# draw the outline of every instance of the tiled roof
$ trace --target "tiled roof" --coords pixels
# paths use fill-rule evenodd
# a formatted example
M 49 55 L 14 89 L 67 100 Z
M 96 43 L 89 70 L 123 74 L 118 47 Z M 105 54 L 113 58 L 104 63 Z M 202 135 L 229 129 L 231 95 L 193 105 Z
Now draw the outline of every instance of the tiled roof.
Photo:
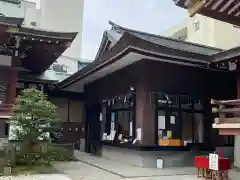
M 208 55 L 214 54 L 219 52 L 223 50 L 212 47 L 202 45 L 179 40 L 167 37 L 157 35 L 148 33 L 125 28 L 116 24 L 112 22 L 109 23 L 112 25 L 112 30 L 121 34 L 122 34 L 125 32 L 127 32 L 133 34 L 133 35 L 138 37 L 156 44 L 171 48 L 180 50 L 192 52 L 201 54 Z

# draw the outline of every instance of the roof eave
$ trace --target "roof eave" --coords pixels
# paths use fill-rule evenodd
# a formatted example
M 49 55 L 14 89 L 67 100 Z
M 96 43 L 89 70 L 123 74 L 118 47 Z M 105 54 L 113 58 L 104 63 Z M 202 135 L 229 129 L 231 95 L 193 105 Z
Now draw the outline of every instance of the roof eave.
M 188 9 L 189 16 L 192 17 L 196 14 L 201 14 L 201 15 L 216 19 L 225 22 L 230 23 L 234 25 L 240 25 L 240 15 L 239 17 L 240 12 L 233 14 L 234 11 L 238 10 L 240 4 L 237 4 L 237 1 L 234 2 L 234 0 L 232 1 L 228 0 L 220 1 L 216 1 L 210 0 L 212 1 L 202 0 L 173 0 L 177 6 L 182 7 L 180 8 Z M 227 8 L 233 5 L 234 5 L 231 9 L 231 10 L 227 10 L 229 9 Z M 233 10 L 235 7 L 235 10 L 233 11 L 231 13 L 232 8 Z
M 9 32 L 14 35 L 24 36 L 37 37 L 51 39 L 61 40 L 66 41 L 73 41 L 73 40 L 76 36 L 79 33 L 75 32 L 71 32 L 67 33 L 63 32 L 54 32 L 41 30 L 30 28 L 24 27 L 20 27 L 19 29 L 11 31 L 11 29 Z
M 1 16 L 0 17 L 0 24 L 3 25 L 11 27 L 20 27 L 22 24 L 24 20 L 24 18 L 9 17 Z
M 87 66 L 73 75 L 69 77 L 61 82 L 57 83 L 56 86 L 58 88 L 64 88 L 84 77 L 88 76 L 89 72 L 98 71 L 98 67 L 104 66 L 107 65 L 106 61 L 111 61 L 112 58 L 116 59 L 117 58 L 123 55 L 124 53 L 126 56 L 126 52 L 122 52 L 123 50 L 125 51 L 126 49 L 127 53 L 131 53 L 130 52 L 136 53 L 136 51 L 144 53 L 149 52 L 149 50 L 148 49 L 144 50 L 142 49 L 141 51 L 142 46 L 138 48 L 133 46 L 140 44 L 133 40 L 143 41 L 141 42 L 145 43 L 146 41 L 128 33 L 124 33 L 124 34 L 117 44 L 114 46 L 110 52 L 109 51 L 104 54 L 99 61 L 95 61 L 91 64 Z M 199 60 L 199 62 L 196 62 L 196 66 L 206 66 L 211 63 L 209 60 L 212 56 L 200 56 L 202 60 Z M 196 53 L 184 52 L 185 53 L 189 54 L 189 55 L 188 59 L 197 55 Z M 169 58 L 173 59 L 175 58 L 177 62 L 177 56 L 171 58 L 169 54 L 166 54 L 165 58 Z M 152 50 L 154 51 L 152 52 L 156 52 L 151 55 L 151 52 L 149 56 L 153 56 L 154 57 L 158 54 L 157 51 Z M 184 62 L 187 57 L 180 57 L 179 55 L 179 60 L 181 60 L 181 58 Z M 194 59 L 192 62 L 188 61 L 193 64 L 195 64 Z M 182 52 L 184 51 L 175 50 L 175 51 Z M 164 47 L 168 50 L 170 48 Z M 155 44 L 152 45 L 155 46 Z M 162 56 L 164 55 L 159 55 Z

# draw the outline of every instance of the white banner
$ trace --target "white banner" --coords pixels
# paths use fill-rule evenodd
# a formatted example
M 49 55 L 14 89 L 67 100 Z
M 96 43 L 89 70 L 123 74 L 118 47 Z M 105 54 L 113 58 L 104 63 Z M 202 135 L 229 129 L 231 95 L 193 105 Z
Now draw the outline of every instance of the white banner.
M 219 167 L 218 162 L 219 158 L 218 154 L 216 154 L 210 153 L 209 156 L 209 169 L 213 170 L 218 171 L 219 168 L 217 167 Z

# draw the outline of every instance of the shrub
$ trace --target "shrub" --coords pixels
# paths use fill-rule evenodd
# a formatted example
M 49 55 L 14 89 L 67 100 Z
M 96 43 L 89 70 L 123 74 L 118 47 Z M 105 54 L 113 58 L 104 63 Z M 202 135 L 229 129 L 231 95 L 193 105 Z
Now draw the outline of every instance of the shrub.
M 48 99 L 47 95 L 40 91 L 35 89 L 24 89 L 16 99 L 15 103 L 13 107 L 13 112 L 10 124 L 10 129 L 9 136 L 10 140 L 20 141 L 21 143 L 20 148 L 20 152 L 17 153 L 17 158 L 22 159 L 29 163 L 33 163 L 38 160 L 42 150 L 42 146 L 43 142 L 47 144 L 51 144 L 51 139 L 50 134 L 55 134 L 56 130 L 58 126 L 58 120 L 56 111 L 57 107 L 51 103 Z

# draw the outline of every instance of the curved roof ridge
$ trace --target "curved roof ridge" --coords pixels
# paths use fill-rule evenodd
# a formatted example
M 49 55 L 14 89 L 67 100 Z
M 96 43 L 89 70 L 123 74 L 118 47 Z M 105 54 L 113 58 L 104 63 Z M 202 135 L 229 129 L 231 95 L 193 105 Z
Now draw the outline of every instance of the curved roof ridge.
M 187 41 L 183 41 L 176 39 L 168 37 L 155 34 L 141 31 L 132 29 L 126 28 L 115 23 L 111 21 L 109 21 L 109 23 L 112 27 L 112 30 L 121 31 L 127 31 L 131 33 L 136 33 L 140 34 L 154 37 L 159 38 L 166 39 L 172 41 L 179 42 L 191 45 L 196 46 L 203 48 L 206 48 L 219 51 L 223 51 L 223 49 L 218 48 L 204 45 L 196 43 L 189 42 Z

